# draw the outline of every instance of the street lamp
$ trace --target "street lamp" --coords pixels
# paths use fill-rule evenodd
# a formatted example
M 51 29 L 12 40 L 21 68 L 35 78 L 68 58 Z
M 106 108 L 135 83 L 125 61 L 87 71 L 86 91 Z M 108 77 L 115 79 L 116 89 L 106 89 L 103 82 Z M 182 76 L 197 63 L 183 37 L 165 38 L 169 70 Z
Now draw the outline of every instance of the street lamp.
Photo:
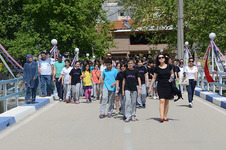
M 87 59 L 89 57 L 89 53 L 87 53 L 86 55 Z
M 56 39 L 52 39 L 51 42 L 52 45 L 56 46 L 57 45 L 58 41 Z M 56 62 L 56 55 L 55 57 L 56 51 L 56 47 L 54 49 L 54 59 Z
M 160 49 L 160 53 L 162 54 L 163 53 L 163 49 Z
M 214 33 L 210 33 L 209 36 L 210 39 L 213 40 L 216 38 L 216 34 Z
M 93 60 L 94 59 L 97 57 L 93 56 Z
M 77 61 L 79 58 L 79 54 L 78 56 L 79 48 L 75 48 L 75 51 L 77 55 Z
M 185 45 L 188 46 L 189 44 L 188 40 L 187 42 L 186 40 Z

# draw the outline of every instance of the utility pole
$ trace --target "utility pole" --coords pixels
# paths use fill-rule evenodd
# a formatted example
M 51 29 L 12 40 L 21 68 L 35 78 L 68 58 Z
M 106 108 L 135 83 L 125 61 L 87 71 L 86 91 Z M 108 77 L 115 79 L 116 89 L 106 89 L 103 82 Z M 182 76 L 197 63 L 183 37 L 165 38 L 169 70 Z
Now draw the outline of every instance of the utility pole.
M 178 13 L 177 20 L 177 57 L 178 59 L 182 59 L 183 57 L 184 41 L 184 34 L 183 19 L 183 0 L 177 0 L 177 10 L 178 8 L 177 15 Z

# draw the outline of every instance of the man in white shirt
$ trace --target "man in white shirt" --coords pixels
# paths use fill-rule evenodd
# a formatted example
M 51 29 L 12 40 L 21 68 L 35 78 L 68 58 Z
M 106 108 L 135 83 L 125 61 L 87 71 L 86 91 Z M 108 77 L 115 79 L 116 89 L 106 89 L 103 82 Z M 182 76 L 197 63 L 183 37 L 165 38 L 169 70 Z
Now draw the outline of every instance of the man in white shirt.
M 51 77 L 53 74 L 53 66 L 50 58 L 47 57 L 45 52 L 42 52 L 41 55 L 41 59 L 39 59 L 38 66 L 38 68 L 40 76 L 41 85 L 42 97 L 44 97 L 48 95 L 49 96 L 51 96 Z

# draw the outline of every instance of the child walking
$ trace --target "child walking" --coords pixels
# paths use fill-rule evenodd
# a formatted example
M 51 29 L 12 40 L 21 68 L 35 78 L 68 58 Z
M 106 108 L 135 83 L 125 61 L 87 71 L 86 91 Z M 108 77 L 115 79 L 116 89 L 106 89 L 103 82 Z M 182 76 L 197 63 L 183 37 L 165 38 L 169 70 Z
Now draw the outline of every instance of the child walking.
M 100 70 L 98 69 L 99 67 L 99 65 L 97 64 L 94 65 L 94 71 L 93 69 L 91 73 L 92 73 L 93 88 L 95 89 L 93 89 L 94 93 L 94 101 L 97 100 L 99 100 L 100 92 Z
M 137 84 L 139 85 L 138 92 L 138 94 L 141 94 L 141 84 L 140 75 L 138 70 L 134 69 L 134 66 L 135 64 L 133 60 L 129 60 L 128 63 L 128 69 L 124 71 L 124 75 L 123 79 L 122 90 L 123 96 L 125 96 L 125 118 L 126 116 L 125 122 L 129 122 L 130 120 L 135 121 L 136 108 L 137 90 Z
M 110 118 L 112 115 L 114 104 L 115 98 L 116 84 L 116 80 L 115 80 L 118 73 L 118 71 L 117 69 L 112 67 L 112 60 L 110 59 L 106 59 L 106 64 L 107 68 L 103 70 L 102 83 L 102 88 L 101 93 L 103 93 L 103 98 L 101 104 L 100 110 L 100 114 L 99 116 L 100 118 L 104 118 L 105 116 L 106 106 L 107 102 L 109 103 L 108 108 L 108 112 L 107 116 Z
M 69 80 L 69 85 L 71 85 L 72 95 L 73 99 L 76 104 L 79 104 L 79 99 L 81 79 L 81 74 L 82 76 L 81 69 L 78 67 L 80 67 L 80 63 L 78 60 L 75 64 L 75 68 L 73 68 L 69 74 L 70 75 Z M 70 99 L 66 99 L 66 103 L 69 103 L 70 101 Z
M 62 84 L 64 88 L 63 93 L 63 99 L 64 101 L 68 101 L 70 99 L 71 91 L 71 86 L 69 84 L 69 75 L 70 77 L 69 73 L 71 72 L 72 68 L 70 65 L 70 61 L 71 60 L 67 59 L 65 61 L 65 67 L 62 69 L 60 78 L 62 78 Z
M 146 108 L 146 94 L 147 96 L 146 89 L 148 88 L 149 84 L 149 82 L 147 70 L 143 65 L 143 60 L 141 59 L 140 58 L 137 62 L 138 66 L 134 69 L 137 69 L 140 75 L 141 83 L 141 92 L 142 90 L 141 94 L 138 94 L 138 96 L 137 101 L 139 105 L 139 109 L 144 108 Z M 139 88 L 138 86 L 137 84 L 137 88 Z M 146 79 L 146 84 L 145 82 Z
M 120 67 L 121 71 L 119 72 L 118 73 L 116 79 L 116 85 L 118 93 L 119 99 L 119 101 L 121 105 L 120 104 L 120 109 L 122 114 L 125 115 L 125 101 L 124 97 L 125 98 L 122 94 L 122 88 L 123 76 L 124 76 L 123 74 L 126 69 L 126 64 L 121 64 L 121 69 Z
M 92 82 L 92 75 L 90 71 L 90 66 L 89 64 L 85 64 L 83 68 L 82 76 L 81 76 L 83 79 L 83 88 L 85 92 L 86 103 L 87 103 L 91 102 L 91 98 Z

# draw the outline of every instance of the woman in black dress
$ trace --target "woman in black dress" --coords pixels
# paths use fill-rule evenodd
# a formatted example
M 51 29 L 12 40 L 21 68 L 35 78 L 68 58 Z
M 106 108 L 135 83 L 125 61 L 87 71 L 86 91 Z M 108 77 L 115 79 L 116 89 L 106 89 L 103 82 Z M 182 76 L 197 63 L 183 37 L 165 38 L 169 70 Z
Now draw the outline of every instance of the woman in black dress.
M 173 81 L 174 75 L 172 68 L 172 66 L 168 64 L 168 61 L 164 54 L 159 54 L 156 58 L 156 67 L 154 73 L 153 79 L 152 79 L 150 87 L 148 91 L 149 95 L 151 92 L 152 88 L 151 88 L 157 77 L 158 77 L 158 82 L 157 89 L 160 101 L 160 117 L 161 117 L 159 121 L 161 122 L 168 121 L 167 116 L 168 111 L 169 107 L 169 100 L 172 99 L 173 99 L 173 92 L 172 87 L 170 82 Z

